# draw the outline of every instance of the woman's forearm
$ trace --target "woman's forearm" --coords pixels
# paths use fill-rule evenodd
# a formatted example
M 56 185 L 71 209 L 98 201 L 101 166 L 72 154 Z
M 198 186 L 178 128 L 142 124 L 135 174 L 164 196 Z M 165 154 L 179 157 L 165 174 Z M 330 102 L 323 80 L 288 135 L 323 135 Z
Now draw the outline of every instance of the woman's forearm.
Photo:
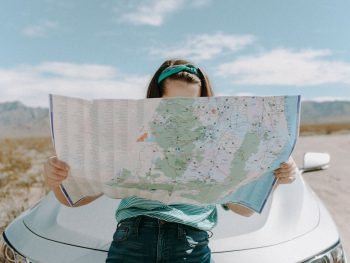
M 254 214 L 254 211 L 244 206 L 234 203 L 227 203 L 226 206 L 232 211 L 243 216 L 248 217 Z
M 60 188 L 61 187 L 56 187 L 51 190 L 54 192 L 54 193 L 57 200 L 62 204 L 66 206 L 67 206 L 71 207 L 69 203 L 62 192 Z
M 60 188 L 61 187 L 57 187 L 57 188 L 52 189 L 55 195 L 57 200 L 62 204 L 69 207 L 77 207 L 88 204 L 89 203 L 95 200 L 99 197 L 103 195 L 104 194 L 102 194 L 95 196 L 87 196 L 83 198 L 75 204 L 72 206 L 71 206 L 62 192 Z

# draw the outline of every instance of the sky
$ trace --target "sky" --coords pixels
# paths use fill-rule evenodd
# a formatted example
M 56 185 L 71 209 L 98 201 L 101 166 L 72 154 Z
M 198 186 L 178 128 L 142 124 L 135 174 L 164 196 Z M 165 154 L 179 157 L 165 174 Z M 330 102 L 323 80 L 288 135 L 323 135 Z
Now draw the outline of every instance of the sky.
M 244 96 L 301 95 L 303 100 L 327 101 L 331 100 L 350 100 L 350 4 L 348 0 L 333 1 L 317 0 L 268 0 L 264 1 L 248 0 L 114 0 L 107 1 L 95 0 L 36 0 L 30 1 L 6 0 L 1 2 L 0 13 L 0 102 L 19 100 L 29 106 L 49 107 L 48 94 L 57 94 L 87 99 L 118 98 L 145 99 L 147 86 L 153 74 L 166 59 L 181 58 L 189 60 L 208 74 L 215 96 Z

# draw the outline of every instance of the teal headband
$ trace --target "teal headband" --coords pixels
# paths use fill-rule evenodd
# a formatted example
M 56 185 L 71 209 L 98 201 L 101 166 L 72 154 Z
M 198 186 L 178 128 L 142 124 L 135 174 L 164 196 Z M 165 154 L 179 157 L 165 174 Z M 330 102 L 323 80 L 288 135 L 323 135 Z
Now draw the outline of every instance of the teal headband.
M 164 69 L 161 73 L 158 79 L 158 84 L 163 80 L 171 75 L 175 74 L 181 71 L 185 71 L 194 74 L 200 78 L 200 75 L 196 67 L 190 64 L 179 64 L 181 65 L 176 65 L 170 66 Z

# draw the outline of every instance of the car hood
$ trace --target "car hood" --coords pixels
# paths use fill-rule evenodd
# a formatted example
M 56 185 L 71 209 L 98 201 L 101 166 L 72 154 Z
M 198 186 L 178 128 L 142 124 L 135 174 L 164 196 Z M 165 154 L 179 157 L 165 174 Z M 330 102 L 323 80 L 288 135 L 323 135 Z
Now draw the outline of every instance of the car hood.
M 213 235 L 210 241 L 211 252 L 218 252 L 247 249 L 274 245 L 294 239 L 311 231 L 317 226 L 319 219 L 319 206 L 313 192 L 299 173 L 296 179 L 292 184 L 281 184 L 270 196 L 261 214 L 255 213 L 250 217 L 244 217 L 233 212 L 224 210 L 218 205 L 218 224 L 213 230 Z M 59 203 L 52 192 L 45 197 L 23 217 L 23 222 L 27 228 L 37 235 L 50 240 L 76 246 L 108 251 L 117 223 L 115 219 L 115 212 L 119 204 L 120 200 L 110 198 L 106 196 L 102 196 L 90 204 L 75 208 L 67 207 Z

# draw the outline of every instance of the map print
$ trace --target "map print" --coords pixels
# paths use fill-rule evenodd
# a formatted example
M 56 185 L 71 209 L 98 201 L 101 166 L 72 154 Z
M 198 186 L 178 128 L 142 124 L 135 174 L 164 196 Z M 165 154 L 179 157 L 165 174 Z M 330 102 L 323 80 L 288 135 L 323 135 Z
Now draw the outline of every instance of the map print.
M 113 198 L 121 198 L 133 195 L 169 203 L 211 204 L 228 202 L 234 193 L 264 178 L 265 182 L 261 186 L 264 193 L 257 207 L 250 205 L 254 210 L 260 211 L 274 183 L 272 171 L 278 168 L 280 164 L 288 159 L 294 147 L 298 135 L 300 96 L 271 96 L 267 97 L 249 96 L 185 97 L 133 100 L 93 100 L 97 103 L 84 103 L 83 100 L 56 95 L 51 95 L 52 117 L 51 121 L 53 138 L 57 153 L 57 136 L 55 126 L 60 134 L 63 129 L 57 127 L 63 118 L 54 118 L 56 99 L 56 106 L 76 105 L 73 100 L 79 101 L 82 107 L 88 107 L 82 121 L 90 123 L 94 145 L 90 148 L 95 151 L 95 156 L 91 153 L 91 161 L 84 157 L 85 161 L 79 163 L 89 163 L 90 168 L 84 168 L 84 172 L 77 166 L 75 183 L 82 181 L 82 172 L 86 181 L 94 182 L 94 194 L 100 191 Z M 67 194 L 73 196 L 83 195 L 73 183 L 66 183 L 63 187 Z M 61 158 L 74 166 L 73 154 L 67 148 L 62 151 Z M 66 133 L 59 141 L 69 141 Z M 84 145 L 90 144 L 85 135 Z M 240 203 L 249 207 L 249 201 Z M 65 117 L 64 121 L 69 123 L 69 117 Z M 87 132 L 82 129 L 75 134 Z M 107 167 L 100 170 L 96 167 Z M 86 127 L 86 123 L 80 126 Z

